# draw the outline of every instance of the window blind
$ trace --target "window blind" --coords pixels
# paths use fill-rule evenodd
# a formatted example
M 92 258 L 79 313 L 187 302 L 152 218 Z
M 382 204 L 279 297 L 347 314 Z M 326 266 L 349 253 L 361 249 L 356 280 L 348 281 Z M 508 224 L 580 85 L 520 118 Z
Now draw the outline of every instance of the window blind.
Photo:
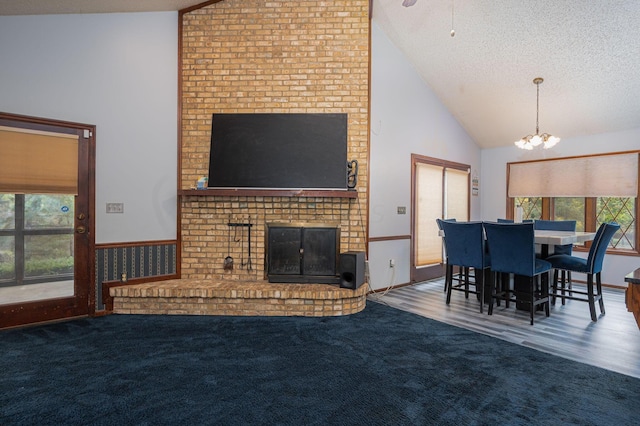
M 447 168 L 445 171 L 446 185 L 446 199 L 445 218 L 454 218 L 460 221 L 468 221 L 469 217 L 468 199 L 469 189 L 469 171 Z
M 442 207 L 443 201 L 442 197 L 443 167 L 419 162 L 416 166 L 416 214 L 417 218 L 415 226 L 415 231 L 417 235 L 416 242 L 415 264 L 419 267 L 443 262 L 442 261 L 442 239 L 439 237 L 437 224 L 434 218 L 439 218 L 442 214 Z
M 636 197 L 638 192 L 638 153 L 622 153 L 618 154 L 566 158 L 562 159 L 545 160 L 508 164 L 508 197 Z
M 77 194 L 78 146 L 78 136 L 74 135 L 0 126 L 0 193 L 40 193 Z

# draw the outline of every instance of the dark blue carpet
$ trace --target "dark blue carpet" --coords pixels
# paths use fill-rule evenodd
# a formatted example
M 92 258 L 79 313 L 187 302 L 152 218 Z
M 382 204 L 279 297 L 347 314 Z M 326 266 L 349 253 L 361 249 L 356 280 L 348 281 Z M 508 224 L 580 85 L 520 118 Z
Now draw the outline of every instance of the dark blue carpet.
M 0 332 L 0 425 L 114 425 L 213 424 L 217 425 L 258 424 L 281 425 L 494 425 L 498 424 L 547 425 L 569 424 L 592 425 L 640 425 L 640 380 L 564 359 L 370 302 L 364 311 L 353 316 L 324 318 L 162 316 L 134 316 L 116 315 Z

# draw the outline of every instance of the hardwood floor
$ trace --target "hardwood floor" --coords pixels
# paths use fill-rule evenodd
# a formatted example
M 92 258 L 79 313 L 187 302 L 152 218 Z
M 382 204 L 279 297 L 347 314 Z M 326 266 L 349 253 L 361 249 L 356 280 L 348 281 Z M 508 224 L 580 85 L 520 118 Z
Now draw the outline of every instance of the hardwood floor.
M 605 288 L 603 294 L 606 315 L 599 315 L 597 322 L 591 322 L 588 304 L 584 302 L 567 300 L 564 306 L 558 300 L 555 306 L 551 306 L 550 317 L 545 317 L 544 312 L 537 312 L 534 326 L 530 325 L 528 311 L 517 311 L 513 303 L 506 309 L 504 303 L 494 309 L 493 315 L 489 316 L 485 305 L 484 314 L 479 313 L 479 304 L 473 294 L 466 300 L 463 292 L 453 292 L 450 305 L 446 305 L 446 295 L 443 291 L 443 278 L 394 289 L 386 293 L 375 293 L 368 296 L 369 300 L 381 303 L 426 317 L 552 354 L 640 378 L 640 332 L 633 316 L 626 308 L 624 290 Z

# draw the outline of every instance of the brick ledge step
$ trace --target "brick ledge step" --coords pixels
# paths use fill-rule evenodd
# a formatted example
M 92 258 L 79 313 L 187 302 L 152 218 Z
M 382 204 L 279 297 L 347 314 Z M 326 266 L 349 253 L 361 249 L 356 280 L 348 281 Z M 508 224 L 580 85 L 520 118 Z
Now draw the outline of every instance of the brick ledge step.
M 347 315 L 359 312 L 366 307 L 367 286 L 363 285 L 355 290 L 343 288 L 334 285 L 324 284 L 271 283 L 267 281 L 222 281 L 202 279 L 175 279 L 170 280 L 114 287 L 109 289 L 109 293 L 113 300 L 113 313 L 124 314 L 236 315 L 249 316 L 334 316 Z

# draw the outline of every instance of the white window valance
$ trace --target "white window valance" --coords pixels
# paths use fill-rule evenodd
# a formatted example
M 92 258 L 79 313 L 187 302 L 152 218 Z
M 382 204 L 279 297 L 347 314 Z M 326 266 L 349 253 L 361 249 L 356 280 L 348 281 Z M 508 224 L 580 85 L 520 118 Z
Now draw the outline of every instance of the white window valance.
M 638 192 L 638 171 L 639 154 L 636 152 L 580 157 L 563 158 L 517 163 L 508 163 L 508 197 L 636 197 Z

